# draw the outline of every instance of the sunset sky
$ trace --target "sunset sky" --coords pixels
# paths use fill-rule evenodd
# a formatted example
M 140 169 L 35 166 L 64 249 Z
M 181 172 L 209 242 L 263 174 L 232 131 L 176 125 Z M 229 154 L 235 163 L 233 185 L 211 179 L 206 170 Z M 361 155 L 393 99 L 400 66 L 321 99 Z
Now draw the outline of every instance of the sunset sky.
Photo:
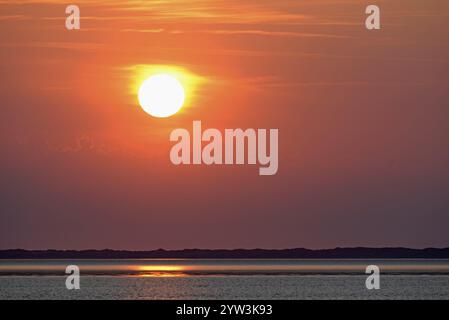
M 445 0 L 373 1 L 351 0 L 172 0 L 137 1 L 75 0 L 81 11 L 81 29 L 68 31 L 65 27 L 67 1 L 0 1 L 0 248 L 58 249 L 253 248 L 365 246 L 406 246 L 410 247 L 449 246 L 449 2 Z M 177 127 L 191 129 L 193 120 L 200 120 L 205 128 L 279 128 L 279 170 L 274 176 L 258 176 L 258 166 L 174 166 L 170 161 L 170 132 Z M 178 114 L 162 119 L 151 117 L 140 108 L 135 89 L 145 71 L 156 68 L 180 70 L 196 83 L 188 93 L 186 104 Z M 382 30 L 365 29 L 365 6 L 376 3 L 381 9 Z

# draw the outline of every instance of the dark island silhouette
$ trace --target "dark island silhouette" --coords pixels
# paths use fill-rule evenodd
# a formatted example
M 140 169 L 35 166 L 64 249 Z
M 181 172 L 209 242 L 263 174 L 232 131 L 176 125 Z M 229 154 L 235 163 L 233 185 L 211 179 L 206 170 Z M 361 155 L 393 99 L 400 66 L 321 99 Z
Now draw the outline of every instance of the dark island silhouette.
M 364 247 L 342 248 L 337 247 L 333 249 L 321 249 L 315 250 L 302 248 L 282 249 L 200 249 L 166 250 L 162 249 L 147 251 L 135 251 L 104 249 L 100 250 L 30 250 L 18 249 L 0 250 L 0 259 L 160 259 L 164 258 L 183 259 L 449 259 L 449 248 L 433 248 L 417 249 L 397 247 L 373 248 Z

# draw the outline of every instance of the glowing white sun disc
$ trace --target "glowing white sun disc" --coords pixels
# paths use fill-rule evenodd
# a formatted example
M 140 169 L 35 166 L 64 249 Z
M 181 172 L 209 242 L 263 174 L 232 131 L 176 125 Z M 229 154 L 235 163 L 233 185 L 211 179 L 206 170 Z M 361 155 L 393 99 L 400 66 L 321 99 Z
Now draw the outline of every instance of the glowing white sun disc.
M 185 94 L 184 89 L 180 82 L 174 77 L 167 74 L 158 74 L 150 77 L 143 82 L 139 89 L 138 96 L 139 102 L 143 110 L 147 113 L 155 117 L 163 118 L 171 116 L 178 112 L 183 105 L 185 98 Z

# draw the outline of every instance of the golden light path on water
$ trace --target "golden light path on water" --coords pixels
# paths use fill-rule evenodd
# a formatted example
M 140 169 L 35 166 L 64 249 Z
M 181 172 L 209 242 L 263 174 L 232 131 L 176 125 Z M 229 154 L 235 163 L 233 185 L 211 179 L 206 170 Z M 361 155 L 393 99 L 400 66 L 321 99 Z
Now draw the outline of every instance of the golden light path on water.
M 289 274 L 295 275 L 308 274 L 365 274 L 365 266 L 373 264 L 378 265 L 383 273 L 432 274 L 449 274 L 449 260 L 316 260 L 251 260 L 175 259 L 136 259 L 122 260 L 118 259 L 108 260 L 90 260 L 86 259 L 68 260 L 61 259 L 57 260 L 40 259 L 32 260 L 5 260 L 0 260 L 0 275 L 65 275 L 67 265 L 74 265 L 78 266 L 82 275 L 97 275 L 155 277 L 173 277 L 203 275 L 238 275 Z

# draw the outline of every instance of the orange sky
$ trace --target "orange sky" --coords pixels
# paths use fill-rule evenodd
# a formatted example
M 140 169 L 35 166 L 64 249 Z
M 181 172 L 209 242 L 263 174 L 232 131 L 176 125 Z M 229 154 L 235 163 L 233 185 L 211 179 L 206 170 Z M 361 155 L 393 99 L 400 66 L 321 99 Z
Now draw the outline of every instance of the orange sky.
M 65 30 L 65 1 L 34 1 L 0 1 L 0 117 L 1 177 L 0 248 L 119 248 L 134 249 L 204 247 L 257 247 L 414 246 L 448 246 L 449 130 L 448 66 L 449 52 L 448 2 L 443 0 L 419 1 L 375 1 L 382 9 L 382 30 L 370 32 L 364 28 L 365 7 L 373 1 L 348 0 L 270 1 L 199 0 L 157 1 L 74 1 L 81 8 L 81 31 Z M 279 128 L 279 170 L 276 176 L 260 177 L 255 166 L 177 167 L 169 162 L 169 133 L 176 128 L 191 128 L 193 120 L 201 120 L 205 128 Z M 180 114 L 166 119 L 151 118 L 138 107 L 136 95 L 130 92 L 138 66 L 168 65 L 184 68 L 202 80 L 193 98 Z

